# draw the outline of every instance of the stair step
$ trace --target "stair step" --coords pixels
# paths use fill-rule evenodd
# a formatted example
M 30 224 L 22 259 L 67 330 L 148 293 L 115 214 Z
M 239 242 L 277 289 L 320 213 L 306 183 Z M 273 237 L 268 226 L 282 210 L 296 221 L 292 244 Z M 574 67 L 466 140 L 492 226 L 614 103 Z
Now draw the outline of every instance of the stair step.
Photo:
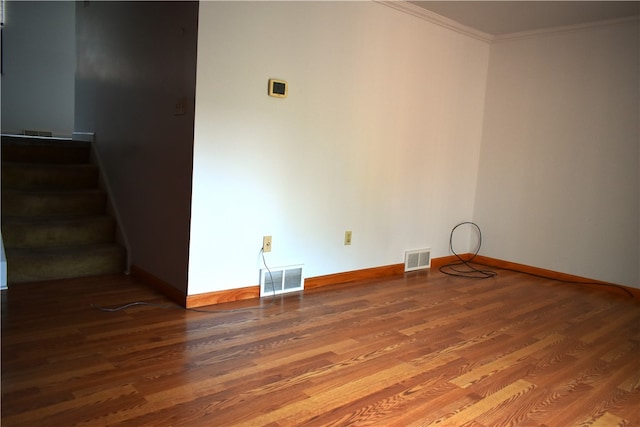
M 8 284 L 122 273 L 127 269 L 126 250 L 115 242 L 116 230 L 115 220 L 107 215 L 107 194 L 99 188 L 99 170 L 91 161 L 91 143 L 49 138 L 29 138 L 2 135 L 2 232 L 6 249 Z
M 2 234 L 5 247 L 10 248 L 28 248 L 64 246 L 79 244 L 88 244 L 113 242 L 115 234 L 115 222 L 113 218 L 105 215 L 99 216 L 84 216 L 64 218 L 44 218 L 4 217 L 2 223 Z
M 70 247 L 39 248 L 35 249 L 6 248 L 7 268 L 7 276 L 9 284 L 71 278 L 123 273 L 125 271 L 126 257 L 124 248 L 116 244 L 98 244 L 94 245 L 82 245 Z
M 19 216 L 31 217 L 44 216 L 79 215 L 96 215 L 105 212 L 106 206 L 106 196 L 104 192 L 99 190 L 60 191 L 42 192 L 32 192 L 3 189 L 2 194 L 2 215 L 14 217 Z
M 91 158 L 91 148 L 90 143 L 81 141 L 74 141 L 69 139 L 49 138 L 39 138 L 2 135 L 2 160 L 7 162 L 48 163 L 89 163 Z
M 2 187 L 6 189 L 29 190 L 66 190 L 98 188 L 98 167 L 92 164 L 42 164 L 14 163 L 2 162 Z

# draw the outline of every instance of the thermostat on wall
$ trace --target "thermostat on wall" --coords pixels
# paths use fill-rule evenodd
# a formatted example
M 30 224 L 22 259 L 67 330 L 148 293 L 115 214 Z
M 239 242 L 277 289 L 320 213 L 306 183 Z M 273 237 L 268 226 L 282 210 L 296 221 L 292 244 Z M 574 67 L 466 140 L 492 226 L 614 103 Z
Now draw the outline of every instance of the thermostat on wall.
M 269 79 L 268 92 L 269 96 L 277 97 L 282 98 L 286 98 L 288 94 L 288 86 L 287 82 L 283 80 L 273 79 Z

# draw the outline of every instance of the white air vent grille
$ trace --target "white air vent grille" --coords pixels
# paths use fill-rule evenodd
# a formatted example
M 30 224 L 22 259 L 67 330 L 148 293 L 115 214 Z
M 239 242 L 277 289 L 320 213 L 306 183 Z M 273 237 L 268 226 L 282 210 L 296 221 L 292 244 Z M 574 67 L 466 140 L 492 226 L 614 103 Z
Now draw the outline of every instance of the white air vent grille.
M 302 265 L 295 265 L 293 266 L 279 267 L 268 269 L 262 269 L 260 277 L 260 297 L 275 295 L 292 292 L 300 291 L 304 289 L 304 282 Z
M 417 270 L 430 268 L 431 259 L 430 254 L 430 248 L 425 249 L 415 250 L 405 252 L 405 272 Z

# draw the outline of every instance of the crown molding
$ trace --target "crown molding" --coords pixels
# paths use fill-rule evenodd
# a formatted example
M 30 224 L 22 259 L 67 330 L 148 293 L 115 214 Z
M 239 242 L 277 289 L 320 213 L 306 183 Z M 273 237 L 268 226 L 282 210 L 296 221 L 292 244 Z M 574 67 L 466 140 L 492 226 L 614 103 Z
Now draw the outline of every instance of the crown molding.
M 420 7 L 405 0 L 373 0 L 375 2 L 419 18 L 445 28 L 490 44 L 498 42 L 521 40 L 536 37 L 581 31 L 599 27 L 618 24 L 628 22 L 639 22 L 640 16 L 635 16 L 623 18 L 599 21 L 573 25 L 563 26 L 498 35 L 495 36 L 465 25 L 453 20 L 428 10 Z
M 511 33 L 502 35 L 494 36 L 492 42 L 500 42 L 522 40 L 531 38 L 561 34 L 581 31 L 629 22 L 636 22 L 640 21 L 640 16 L 634 16 L 622 18 L 592 22 L 581 24 L 569 25 L 536 30 Z
M 476 39 L 488 43 L 493 42 L 494 36 L 464 25 L 438 14 L 415 5 L 404 0 L 374 0 L 375 2 L 419 18 L 456 32 Z

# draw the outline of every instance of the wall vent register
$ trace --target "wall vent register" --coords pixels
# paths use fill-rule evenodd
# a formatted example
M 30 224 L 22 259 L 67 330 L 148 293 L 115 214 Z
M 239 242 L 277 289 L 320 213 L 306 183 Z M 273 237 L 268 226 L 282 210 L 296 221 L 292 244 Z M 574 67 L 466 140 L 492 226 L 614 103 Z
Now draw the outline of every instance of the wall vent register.
M 293 266 L 279 267 L 268 269 L 260 269 L 260 297 L 265 297 L 292 292 L 300 291 L 304 290 L 303 265 L 295 265 Z
M 425 249 L 415 250 L 405 252 L 405 272 L 430 268 L 431 259 L 430 254 L 430 247 Z

